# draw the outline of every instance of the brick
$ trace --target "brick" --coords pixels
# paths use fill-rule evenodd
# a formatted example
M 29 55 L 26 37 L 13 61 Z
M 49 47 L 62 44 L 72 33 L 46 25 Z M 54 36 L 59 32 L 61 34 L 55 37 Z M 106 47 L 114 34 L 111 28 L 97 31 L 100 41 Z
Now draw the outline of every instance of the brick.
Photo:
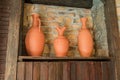
M 54 6 L 50 7 L 47 7 L 47 11 L 56 11 L 56 7 L 52 7 Z
M 73 24 L 72 27 L 73 28 L 76 30 L 79 30 L 81 28 L 81 24 Z
M 43 32 L 48 32 L 46 33 L 52 32 L 52 28 L 47 26 L 41 26 L 41 28 Z
M 55 19 L 55 17 L 49 17 L 48 16 L 47 21 L 51 22 L 49 21 L 54 21 Z
M 55 19 L 57 22 L 62 23 L 64 22 L 64 16 L 57 16 Z
M 70 17 L 75 17 L 76 16 L 75 12 L 71 13 L 68 13 L 67 16 Z
M 47 16 L 52 17 L 58 16 L 57 15 L 57 13 L 55 12 L 47 12 Z
M 47 7 L 46 5 L 41 5 L 39 6 L 40 10 L 40 11 L 44 11 L 48 8 Z
M 56 27 L 61 25 L 57 22 L 51 22 L 50 21 L 49 26 Z
M 87 27 L 91 29 L 93 28 L 93 22 L 92 17 L 88 16 L 87 17 L 88 21 L 87 19 Z
M 49 53 L 50 55 L 50 51 L 49 46 L 48 44 L 45 44 L 43 54 L 45 55 L 46 53 L 46 57 Z
M 63 11 L 66 10 L 66 7 L 58 7 L 58 11 L 59 10 Z
M 70 27 L 73 21 L 73 19 L 69 17 L 66 17 L 65 20 L 65 25 L 66 27 Z

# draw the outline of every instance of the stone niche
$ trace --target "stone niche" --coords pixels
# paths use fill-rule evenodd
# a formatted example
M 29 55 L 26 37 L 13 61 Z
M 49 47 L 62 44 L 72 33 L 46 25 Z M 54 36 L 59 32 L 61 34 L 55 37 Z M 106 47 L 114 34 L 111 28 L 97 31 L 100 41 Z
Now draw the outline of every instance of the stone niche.
M 25 49 L 25 45 L 24 42 L 25 36 L 32 23 L 31 13 L 36 12 L 40 14 L 40 17 L 42 25 L 41 27 L 45 35 L 45 40 L 46 38 L 44 51 L 42 56 L 48 56 L 50 57 L 55 56 L 53 46 L 53 41 L 57 36 L 58 35 L 56 29 L 56 27 L 57 25 L 64 26 L 67 28 L 64 34 L 69 40 L 70 42 L 70 46 L 69 51 L 67 56 L 70 57 L 78 57 L 80 56 L 78 50 L 77 39 L 79 30 L 81 27 L 81 23 L 80 18 L 83 17 L 87 17 L 88 19 L 87 26 L 91 31 L 92 35 L 93 33 L 94 43 L 94 47 L 93 56 L 109 56 L 108 53 L 109 52 L 108 49 L 107 35 L 105 22 L 104 11 L 104 3 L 99 0 L 93 0 L 93 6 L 91 9 L 79 8 L 70 7 L 60 6 L 55 6 L 39 4 L 31 4 L 25 3 L 24 6 L 23 24 L 23 25 L 21 29 L 22 35 L 21 34 L 22 42 L 22 54 L 19 55 L 27 55 L 27 53 Z

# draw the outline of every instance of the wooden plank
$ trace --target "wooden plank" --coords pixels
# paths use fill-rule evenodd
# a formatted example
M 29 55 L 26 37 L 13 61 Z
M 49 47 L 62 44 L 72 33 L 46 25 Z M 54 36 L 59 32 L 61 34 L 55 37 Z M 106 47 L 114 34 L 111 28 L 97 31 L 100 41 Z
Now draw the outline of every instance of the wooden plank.
M 0 38 L 7 38 L 8 36 L 8 34 L 0 34 Z
M 102 71 L 103 79 L 101 80 L 110 80 L 109 77 L 110 77 L 109 74 L 109 70 L 107 66 L 107 63 L 106 62 L 102 62 Z
M 9 24 L 9 22 L 0 21 L 0 26 L 8 26 Z
M 93 1 L 92 3 L 93 0 L 66 0 L 68 1 L 64 0 L 51 0 L 53 1 L 49 0 L 26 0 L 24 1 L 28 3 L 32 3 L 36 4 L 34 3 L 39 4 L 37 3 L 42 4 L 52 5 L 65 6 L 75 7 L 84 8 L 91 8 L 93 4 L 92 5 Z
M 0 9 L 10 10 L 10 8 L 9 3 L 11 2 L 7 2 L 7 5 L 2 6 L 4 5 L 0 5 Z
M 17 75 L 17 80 L 24 80 L 25 74 L 24 70 L 25 72 L 25 62 L 18 62 Z
M 1 6 L 9 6 L 10 5 L 10 1 L 5 0 L 1 0 L 0 3 Z
M 63 67 L 62 62 L 55 62 L 55 67 L 56 71 L 55 80 L 62 80 L 63 74 Z
M 89 80 L 95 80 L 95 75 L 98 75 L 96 74 L 95 73 L 95 67 L 94 62 L 88 62 L 89 66 L 88 68 L 89 72 L 88 70 L 89 74 Z M 97 66 L 96 65 L 96 67 L 97 67 Z
M 76 76 L 77 80 L 89 80 L 89 74 L 88 69 L 88 65 L 87 61 L 83 61 L 85 62 L 81 62 L 77 63 L 77 78 Z
M 7 47 L 8 46 L 0 46 L 0 51 L 6 51 Z
M 116 80 L 120 80 L 120 63 L 119 65 L 120 61 L 118 58 L 120 57 L 120 41 L 119 32 L 118 21 L 117 16 L 116 5 L 115 0 L 108 0 L 110 1 L 106 0 L 105 1 L 105 18 L 107 31 L 108 37 L 108 41 L 109 45 L 108 43 L 109 49 L 109 51 L 110 55 L 115 57 L 116 59 L 115 60 L 116 64 L 115 62 L 116 69 L 115 67 L 116 75 L 115 73 L 116 77 Z
M 0 51 L 0 63 L 5 63 L 6 59 L 6 51 Z
M 110 44 L 108 44 L 110 52 L 109 50 L 110 54 L 110 56 L 116 56 L 116 54 L 120 54 L 116 51 L 120 50 L 120 40 L 118 36 L 119 36 L 119 32 L 118 25 L 117 16 L 116 9 L 115 0 L 109 0 L 111 1 L 106 0 L 105 3 L 105 18 L 107 31 L 108 37 L 108 43 Z
M 5 55 L 6 53 L 6 51 L 0 51 L 0 55 Z
M 69 61 L 67 62 L 63 62 L 63 79 L 61 80 L 70 80 L 70 62 Z
M 10 15 L 10 13 L 3 13 L 5 14 L 1 13 L 0 12 L 0 17 L 9 17 Z
M 4 80 L 4 74 L 0 74 L 0 80 Z
M 10 10 L 9 9 L 5 10 L 7 9 L 0 9 L 0 12 L 6 13 L 10 13 Z
M 33 62 L 25 62 L 25 80 L 32 80 L 32 79 L 33 75 L 32 77 L 33 73 Z
M 8 32 L 8 30 L 0 30 L 0 34 L 7 34 Z
M 81 78 L 84 80 L 89 80 L 89 76 L 88 69 L 89 66 L 87 61 L 85 61 L 82 65 L 81 63 L 82 69 L 81 67 L 82 71 L 82 75 L 80 76 L 84 76 Z
M 55 63 L 55 62 L 49 62 L 49 79 L 47 80 L 57 80 L 55 79 L 56 75 L 55 77 L 56 74 Z
M 79 57 L 43 57 L 39 56 L 35 57 L 31 56 L 19 56 L 19 59 L 17 60 L 22 61 L 60 61 L 58 60 L 66 61 L 64 60 L 69 61 L 75 60 L 74 61 L 76 60 L 77 61 L 108 61 L 112 58 L 108 57 L 91 57 L 87 58 Z
M 41 62 L 40 65 L 41 63 L 40 72 L 41 76 L 40 74 L 40 80 L 48 80 L 48 75 L 49 77 L 48 73 L 49 74 L 48 62 Z
M 95 67 L 95 80 L 102 80 L 102 76 L 103 78 L 102 73 L 102 69 L 101 62 L 96 62 L 94 63 Z M 106 76 L 105 74 L 104 76 Z
M 6 55 L 7 54 L 0 54 L 0 61 L 5 61 Z
M 3 30 L 8 31 L 8 27 L 9 25 L 4 26 L 6 25 L 2 26 L 0 26 L 0 30 Z M 9 32 L 6 32 L 3 34 L 7 33 Z M 3 33 L 3 32 L 2 31 L 2 33 Z
M 74 61 L 73 60 L 70 64 L 70 79 L 72 80 L 76 80 L 76 71 L 77 73 L 76 68 L 76 62 Z
M 5 70 L 5 63 L 0 63 L 0 74 L 4 74 Z
M 110 62 L 105 63 L 107 64 L 107 67 L 109 71 L 109 76 L 108 74 L 109 80 L 115 80 L 115 62 L 112 61 Z
M 9 21 L 9 17 L 0 17 L 0 21 L 5 21 L 5 22 Z
M 16 68 L 17 64 L 18 47 L 19 39 L 19 30 L 20 24 L 21 12 L 22 8 L 21 10 L 22 6 L 22 0 L 9 0 L 11 1 L 7 1 L 9 5 L 10 2 L 10 18 L 6 20 L 8 21 L 9 19 L 9 26 L 8 39 L 7 46 L 6 61 L 6 66 L 5 71 L 6 69 L 5 74 L 5 80 L 14 80 L 18 79 L 16 78 L 16 74 L 17 70 L 16 72 L 17 68 L 16 70 L 17 66 Z M 1 18 L 0 20 L 1 22 Z
M 0 38 L 0 44 L 1 42 L 0 47 L 2 46 L 6 46 L 7 44 L 7 38 Z
M 39 62 L 33 62 L 33 80 L 40 80 L 40 66 Z M 44 72 L 43 71 L 43 73 L 44 73 Z M 47 76 L 46 75 L 46 77 L 47 77 Z M 27 78 L 27 80 L 28 80 L 28 79 Z
M 76 67 L 77 72 L 76 73 L 76 80 L 82 80 L 82 76 L 81 63 L 83 62 L 77 62 Z

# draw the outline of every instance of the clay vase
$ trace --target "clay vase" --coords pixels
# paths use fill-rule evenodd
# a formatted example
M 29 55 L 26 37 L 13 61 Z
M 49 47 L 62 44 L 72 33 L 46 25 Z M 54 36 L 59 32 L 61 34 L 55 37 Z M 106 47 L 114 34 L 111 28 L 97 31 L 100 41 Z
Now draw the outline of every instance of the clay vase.
M 82 57 L 88 57 L 92 56 L 93 46 L 93 40 L 91 32 L 90 33 L 89 28 L 88 30 L 86 26 L 87 18 L 81 18 L 82 26 L 80 30 L 79 29 L 78 42 L 78 48 L 79 52 Z
M 67 27 L 61 27 L 63 28 L 57 27 L 56 29 L 58 33 L 58 37 L 55 39 L 53 44 L 56 56 L 57 57 L 65 57 L 67 54 L 69 47 L 69 43 L 68 39 L 64 36 L 63 35 L 66 28 Z
M 33 21 L 32 24 L 31 28 L 29 30 L 26 35 L 25 42 L 26 49 L 28 53 L 28 55 L 35 56 L 40 56 L 42 53 L 44 49 L 45 40 L 44 35 L 41 29 L 41 22 L 39 16 L 39 14 L 35 13 L 33 13 L 32 16 Z

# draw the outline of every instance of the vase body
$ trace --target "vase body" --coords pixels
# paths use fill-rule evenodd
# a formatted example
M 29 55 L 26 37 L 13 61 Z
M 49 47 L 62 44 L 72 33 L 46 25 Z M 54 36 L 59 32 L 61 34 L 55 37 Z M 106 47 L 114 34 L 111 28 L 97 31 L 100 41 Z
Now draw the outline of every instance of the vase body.
M 87 30 L 86 24 L 87 18 L 81 18 L 82 26 L 79 32 L 78 39 L 78 48 L 79 52 L 82 57 L 88 57 L 92 56 L 93 46 L 93 40 L 91 32 L 90 32 L 88 28 Z
M 39 16 L 37 13 L 33 13 L 35 14 L 32 14 L 32 18 L 33 20 L 31 28 L 29 29 L 26 35 L 25 42 L 26 49 L 28 53 L 28 55 L 35 56 L 40 56 L 42 53 L 44 49 L 45 40 L 44 35 L 40 27 L 41 27 L 41 24 Z
M 66 27 L 61 27 L 63 28 L 58 27 L 56 28 L 58 32 L 58 37 L 55 39 L 53 44 L 56 56 L 57 57 L 65 57 L 67 54 L 69 47 L 69 43 L 68 39 L 64 36 L 63 37 L 64 29 L 65 31 Z

